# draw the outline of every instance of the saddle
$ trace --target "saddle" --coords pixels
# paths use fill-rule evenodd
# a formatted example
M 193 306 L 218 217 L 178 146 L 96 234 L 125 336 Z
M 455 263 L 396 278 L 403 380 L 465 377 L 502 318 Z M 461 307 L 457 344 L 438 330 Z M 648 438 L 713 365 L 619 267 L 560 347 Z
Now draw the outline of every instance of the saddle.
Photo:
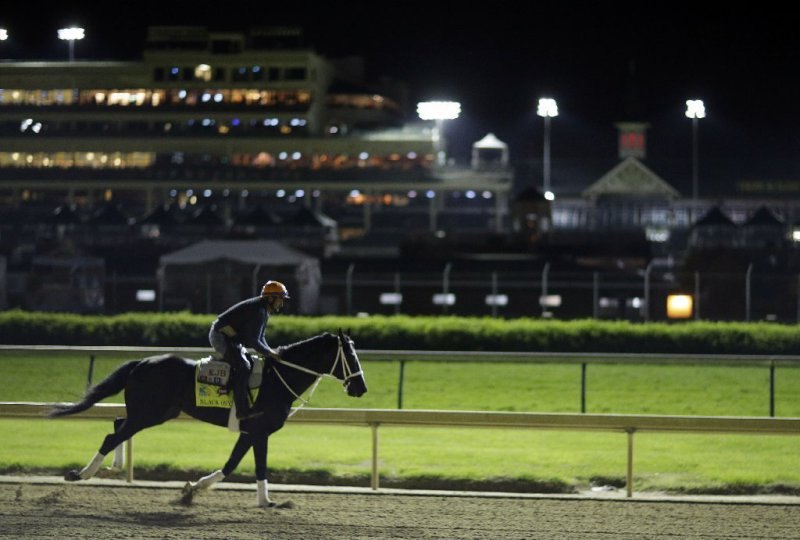
M 231 380 L 231 365 L 212 356 L 200 359 L 196 365 L 195 388 L 195 402 L 197 406 L 208 407 L 232 408 L 233 396 L 229 384 Z M 248 385 L 249 389 L 256 389 L 260 387 L 264 368 L 264 360 L 256 356 L 253 360 L 253 366 L 249 376 Z
M 221 387 L 227 387 L 229 383 L 232 369 L 229 363 L 212 356 L 199 359 L 196 368 L 196 382 Z M 260 386 L 264 365 L 263 359 L 259 357 L 250 357 L 253 362 L 249 380 L 249 388 L 256 388 Z

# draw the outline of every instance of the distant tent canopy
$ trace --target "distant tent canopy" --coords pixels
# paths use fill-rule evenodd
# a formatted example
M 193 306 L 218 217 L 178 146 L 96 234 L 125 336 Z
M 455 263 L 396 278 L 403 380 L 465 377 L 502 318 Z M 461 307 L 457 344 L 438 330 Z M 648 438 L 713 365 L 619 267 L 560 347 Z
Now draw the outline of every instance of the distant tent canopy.
M 119 204 L 107 203 L 101 207 L 90 217 L 89 222 L 94 225 L 105 226 L 119 226 L 128 225 L 130 221 L 129 217 L 123 212 Z
M 237 217 L 235 221 L 235 226 L 252 227 L 268 227 L 281 224 L 282 220 L 275 213 L 265 210 L 263 205 L 257 205 L 252 211 L 243 214 Z
M 217 212 L 217 209 L 215 205 L 206 205 L 195 212 L 188 222 L 190 225 L 207 226 L 220 226 L 225 224 L 225 221 L 221 218 Z
M 637 159 L 633 157 L 628 157 L 595 182 L 582 192 L 582 196 L 594 200 L 605 198 L 615 198 L 624 197 L 662 199 L 674 200 L 680 197 L 680 193 Z
M 689 247 L 696 249 L 722 248 L 729 247 L 738 247 L 741 243 L 738 227 L 728 216 L 723 213 L 718 205 L 712 208 L 692 225 L 688 243 Z
M 689 240 L 689 246 L 695 248 L 706 248 L 713 247 L 728 248 L 732 247 L 754 249 L 784 247 L 789 241 L 788 231 L 783 219 L 767 207 L 762 206 L 744 223 L 740 226 L 735 223 L 723 212 L 719 206 L 715 206 L 693 224 Z
M 294 215 L 292 215 L 286 222 L 287 225 L 317 227 L 337 227 L 337 222 L 323 213 L 312 210 L 304 206 L 301 206 Z
M 55 224 L 78 224 L 83 222 L 75 204 L 64 204 L 55 208 L 49 219 L 49 222 Z
M 162 232 L 175 230 L 177 226 L 184 222 L 184 217 L 181 213 L 181 210 L 177 204 L 173 203 L 171 204 L 164 204 L 156 206 L 152 211 L 139 220 L 137 224 L 140 228 L 141 232 L 145 237 L 156 238 L 160 236 Z
M 507 144 L 500 140 L 492 133 L 489 133 L 478 141 L 473 144 L 471 164 L 473 169 L 490 168 L 504 168 L 508 166 L 509 157 Z
M 744 226 L 770 227 L 779 228 L 783 229 L 785 226 L 784 220 L 771 210 L 765 206 L 762 206 L 749 218 Z
M 170 204 L 164 204 L 156 206 L 152 211 L 139 220 L 138 225 L 153 225 L 165 227 L 172 226 L 182 223 L 183 221 L 180 208 L 174 203 Z
M 80 313 L 97 313 L 103 310 L 105 303 L 104 291 L 105 279 L 105 262 L 103 258 L 74 255 L 55 255 L 40 255 L 33 257 L 27 290 L 26 308 L 38 311 L 66 311 Z
M 735 228 L 736 224 L 723 212 L 719 206 L 715 206 L 709 210 L 706 214 L 697 220 L 693 225 L 693 227 L 707 227 L 711 226 L 720 227 L 728 227 Z
M 517 194 L 510 206 L 512 221 L 512 227 L 515 232 L 521 232 L 525 234 L 530 242 L 538 240 L 541 233 L 549 232 L 552 219 L 552 211 L 550 203 L 539 190 L 533 187 L 528 187 Z
M 748 247 L 755 248 L 773 248 L 787 245 L 790 237 L 784 220 L 769 208 L 762 206 L 746 221 L 742 227 L 743 244 Z
M 318 311 L 321 276 L 318 259 L 273 240 L 205 240 L 160 257 L 160 264 L 158 272 L 165 309 L 179 308 L 202 312 L 218 312 L 243 299 L 257 294 L 263 282 L 272 279 L 284 282 L 293 294 L 289 308 L 293 313 L 314 314 Z
M 513 199 L 517 202 L 538 202 L 547 201 L 541 191 L 533 187 L 528 187 L 517 194 L 517 196 Z

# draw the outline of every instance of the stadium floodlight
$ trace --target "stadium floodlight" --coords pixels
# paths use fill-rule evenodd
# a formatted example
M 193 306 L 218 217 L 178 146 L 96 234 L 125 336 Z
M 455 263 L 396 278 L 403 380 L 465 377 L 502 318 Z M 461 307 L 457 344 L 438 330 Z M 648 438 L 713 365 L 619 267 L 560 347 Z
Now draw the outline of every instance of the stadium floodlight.
M 85 30 L 80 27 L 66 27 L 58 30 L 58 38 L 68 42 L 69 46 L 69 58 L 70 62 L 74 60 L 74 45 L 75 41 L 84 39 L 85 35 Z
M 699 162 L 698 139 L 698 120 L 703 118 L 707 115 L 703 101 L 698 99 L 690 99 L 686 101 L 686 109 L 685 113 L 686 117 L 692 120 L 692 187 L 693 211 L 696 212 L 699 193 Z
M 434 144 L 437 164 L 442 165 L 446 164 L 446 152 L 443 131 L 443 124 L 445 120 L 452 120 L 458 118 L 461 112 L 461 106 L 459 102 L 445 101 L 430 101 L 417 103 L 417 113 L 420 119 L 425 120 L 433 120 L 436 124 L 436 129 L 434 133 Z
M 552 98 L 540 98 L 538 102 L 537 115 L 544 118 L 544 134 L 543 157 L 543 194 L 547 200 L 552 200 L 555 198 L 551 188 L 550 142 L 550 128 L 551 118 L 558 116 L 558 108 L 556 100 Z
M 417 106 L 417 112 L 421 120 L 450 120 L 458 118 L 461 112 L 461 103 L 448 101 L 430 101 L 428 102 L 420 102 Z

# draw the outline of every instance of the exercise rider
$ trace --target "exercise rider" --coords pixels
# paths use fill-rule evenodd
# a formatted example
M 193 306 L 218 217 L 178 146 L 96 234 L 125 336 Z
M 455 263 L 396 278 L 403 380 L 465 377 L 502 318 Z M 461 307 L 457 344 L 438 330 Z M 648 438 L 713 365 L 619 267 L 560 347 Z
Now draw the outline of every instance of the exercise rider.
M 248 381 L 251 367 L 244 347 L 249 347 L 264 355 L 265 359 L 278 357 L 277 352 L 268 345 L 265 336 L 269 315 L 279 312 L 290 296 L 285 285 L 276 281 L 268 281 L 262 288 L 261 295 L 241 301 L 220 314 L 212 324 L 209 334 L 210 344 L 232 368 L 233 386 L 237 417 L 240 422 L 240 430 L 247 431 L 245 424 L 247 419 L 255 415 L 250 412 Z

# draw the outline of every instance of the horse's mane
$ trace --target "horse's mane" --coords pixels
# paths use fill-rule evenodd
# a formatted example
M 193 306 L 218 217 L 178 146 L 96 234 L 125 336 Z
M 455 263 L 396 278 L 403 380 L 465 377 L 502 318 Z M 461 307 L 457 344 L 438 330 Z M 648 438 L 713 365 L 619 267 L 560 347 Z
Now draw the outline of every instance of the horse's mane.
M 329 332 L 324 332 L 320 334 L 307 339 L 290 344 L 281 346 L 277 348 L 278 353 L 282 358 L 289 359 L 296 355 L 301 353 L 308 354 L 308 349 L 316 347 L 318 348 L 322 346 L 326 340 L 336 339 L 337 336 Z

